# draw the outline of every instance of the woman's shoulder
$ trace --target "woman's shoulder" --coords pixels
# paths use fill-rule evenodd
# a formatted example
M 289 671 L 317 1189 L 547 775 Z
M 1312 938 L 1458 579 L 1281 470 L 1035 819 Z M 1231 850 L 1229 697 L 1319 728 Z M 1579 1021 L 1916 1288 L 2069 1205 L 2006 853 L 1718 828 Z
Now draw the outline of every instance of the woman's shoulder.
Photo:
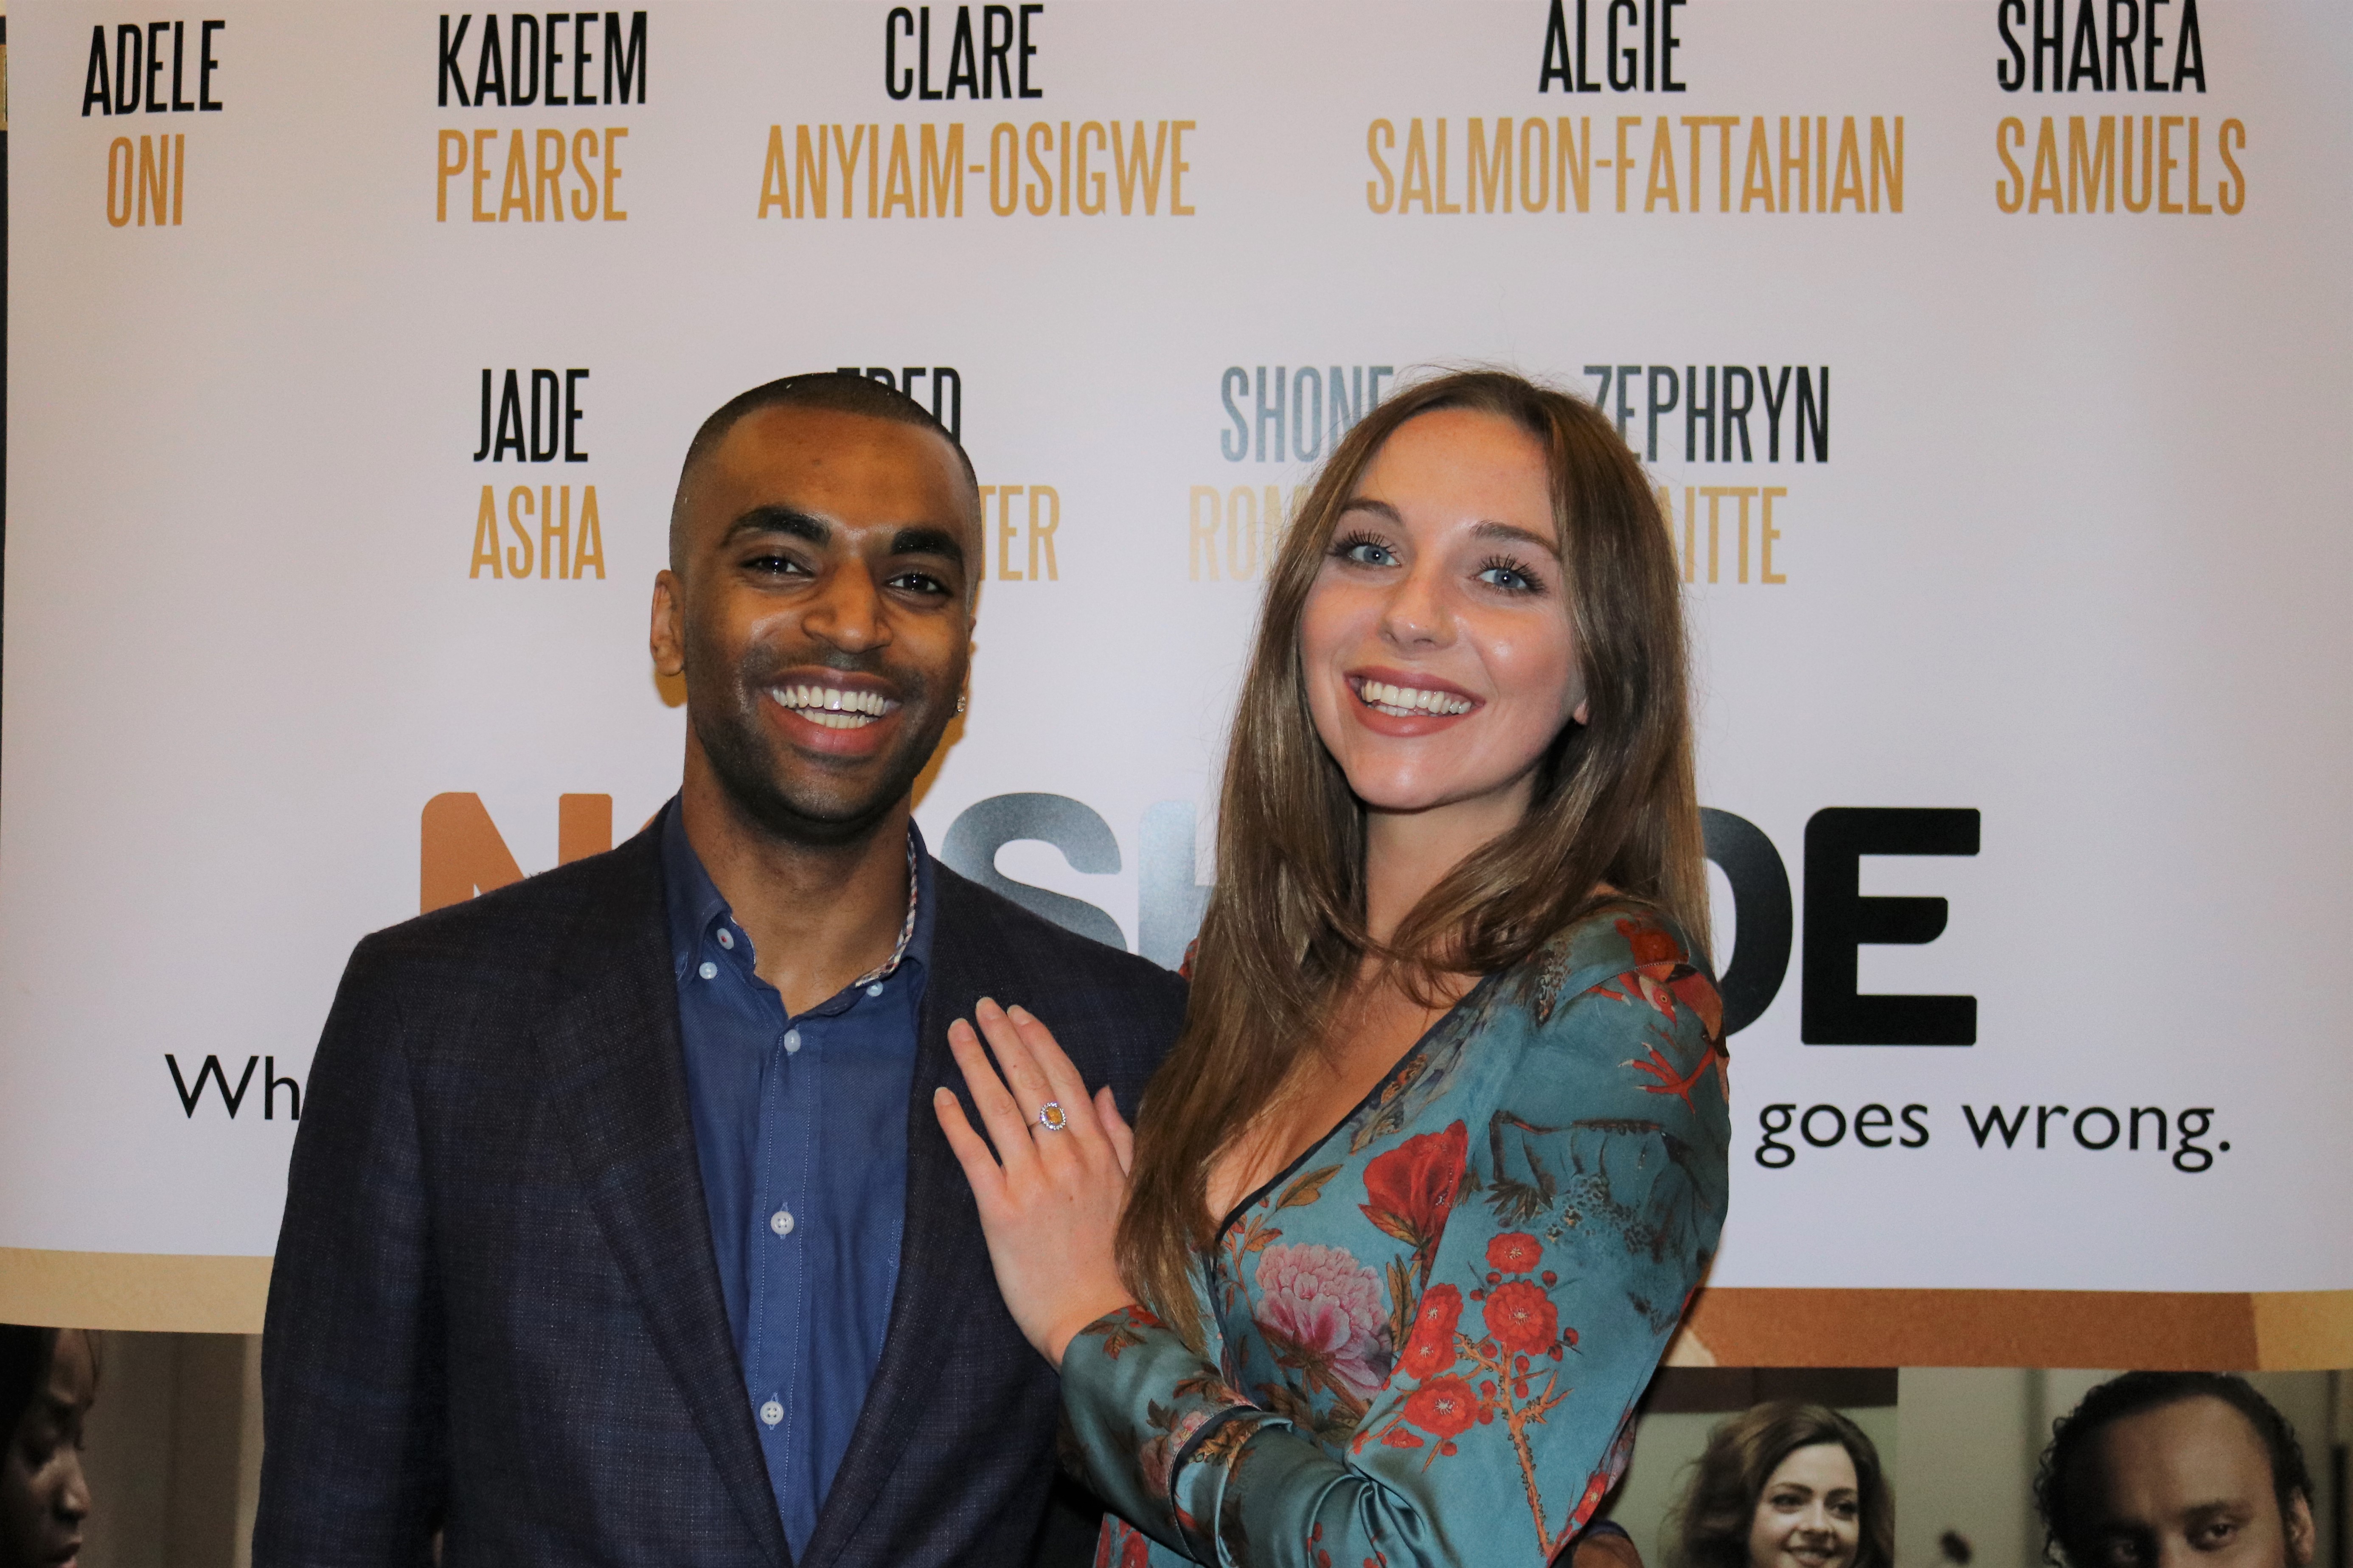
M 1676 922 L 1657 909 L 1636 900 L 1614 900 L 1592 910 L 1569 923 L 1503 977 L 1506 995 L 1527 1008 L 1539 1026 L 1548 1025 L 1572 1004 L 1583 998 L 1647 1004 L 1671 1019 L 1687 1012 L 1713 1039 L 1721 1033 L 1721 1005 L 1704 956 Z
M 1552 1128 L 1565 1113 L 1576 1126 L 1624 1132 L 1670 1128 L 1688 1143 L 1721 1149 L 1728 1131 L 1728 1089 L 1721 1002 L 1703 955 L 1671 918 L 1639 901 L 1615 901 L 1577 919 L 1520 964 L 1500 975 L 1489 1015 L 1491 1037 L 1510 1055 L 1502 1075 L 1525 1121 Z

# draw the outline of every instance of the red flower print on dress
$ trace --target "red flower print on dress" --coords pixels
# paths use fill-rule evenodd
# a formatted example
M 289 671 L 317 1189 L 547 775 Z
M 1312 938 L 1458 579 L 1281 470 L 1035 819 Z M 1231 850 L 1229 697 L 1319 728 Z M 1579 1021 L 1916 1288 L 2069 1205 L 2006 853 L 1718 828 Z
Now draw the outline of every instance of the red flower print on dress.
M 1402 1412 L 1405 1421 L 1446 1441 L 1459 1436 L 1477 1421 L 1479 1399 L 1467 1382 L 1456 1377 L 1442 1377 L 1423 1384 L 1406 1399 Z
M 1666 988 L 1673 997 L 1699 1017 L 1711 1040 L 1720 1039 L 1722 1030 L 1722 1005 L 1719 993 L 1704 975 L 1694 969 L 1670 981 Z
M 1713 986 L 1690 965 L 1688 957 L 1672 934 L 1656 924 L 1620 917 L 1614 924 L 1630 949 L 1635 966 L 1617 978 L 1615 990 L 1607 985 L 1597 988 L 1603 994 L 1629 1003 L 1646 1002 L 1670 1022 L 1676 1018 L 1678 1001 L 1698 1014 L 1712 1039 L 1720 1034 L 1721 1005 Z
M 1270 1246 L 1263 1251 L 1255 1274 L 1261 1300 L 1254 1315 L 1262 1331 L 1299 1352 L 1320 1371 L 1326 1371 L 1362 1400 L 1377 1391 L 1384 1378 L 1373 1362 L 1386 1359 L 1383 1340 L 1388 1315 L 1378 1275 L 1361 1266 L 1345 1248 L 1304 1244 Z
M 1366 1163 L 1363 1176 L 1367 1201 L 1360 1206 L 1366 1217 L 1386 1234 L 1410 1246 L 1425 1261 L 1435 1249 L 1464 1171 L 1468 1149 L 1467 1127 L 1460 1120 L 1441 1131 L 1413 1136 Z
M 1658 924 L 1620 917 L 1614 921 L 1615 928 L 1626 941 L 1637 964 L 1645 966 L 1658 963 L 1679 964 L 1684 962 L 1684 952 L 1671 932 Z
M 1491 1267 L 1504 1273 L 1532 1273 L 1542 1258 L 1542 1247 L 1534 1237 L 1523 1232 L 1507 1232 L 1494 1237 L 1489 1244 L 1486 1255 Z
M 1149 1568 L 1149 1540 L 1124 1521 L 1113 1516 L 1105 1516 L 1092 1568 Z
M 1618 1477 L 1606 1468 L 1593 1472 L 1583 1493 L 1564 1527 L 1564 1533 L 1573 1530 L 1581 1531 L 1615 1484 Z
M 1407 1375 L 1422 1382 L 1449 1371 L 1456 1363 L 1455 1333 L 1462 1306 L 1461 1294 L 1455 1286 L 1440 1284 L 1427 1289 L 1417 1309 L 1411 1337 L 1400 1359 L 1400 1367 Z
M 1504 1283 L 1489 1292 L 1483 1307 L 1483 1321 L 1488 1334 L 1508 1352 L 1533 1355 L 1549 1352 L 1559 1335 L 1557 1309 L 1541 1287 L 1525 1280 Z

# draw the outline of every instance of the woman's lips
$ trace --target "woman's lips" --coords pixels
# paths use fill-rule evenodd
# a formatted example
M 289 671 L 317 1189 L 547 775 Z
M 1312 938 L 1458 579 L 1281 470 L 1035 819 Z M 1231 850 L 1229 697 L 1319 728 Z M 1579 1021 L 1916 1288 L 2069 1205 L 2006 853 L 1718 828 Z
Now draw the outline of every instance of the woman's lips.
M 1358 721 L 1375 733 L 1399 738 L 1412 738 L 1440 732 L 1466 719 L 1484 706 L 1484 702 L 1451 684 L 1430 677 L 1383 668 L 1351 672 L 1344 679 L 1353 699 L 1351 706 Z

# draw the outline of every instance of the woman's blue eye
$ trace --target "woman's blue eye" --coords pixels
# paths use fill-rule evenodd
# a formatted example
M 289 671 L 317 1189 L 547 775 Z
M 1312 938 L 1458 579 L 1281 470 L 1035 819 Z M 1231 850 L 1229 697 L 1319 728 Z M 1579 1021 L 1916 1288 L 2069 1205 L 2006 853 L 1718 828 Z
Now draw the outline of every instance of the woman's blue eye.
M 1343 542 L 1337 552 L 1342 559 L 1366 565 L 1386 565 L 1397 563 L 1395 555 L 1387 546 L 1372 540 L 1356 540 Z
M 1479 580 L 1499 587 L 1515 591 L 1529 591 L 1538 586 L 1534 580 L 1516 568 L 1508 565 L 1495 564 L 1482 569 L 1479 574 Z

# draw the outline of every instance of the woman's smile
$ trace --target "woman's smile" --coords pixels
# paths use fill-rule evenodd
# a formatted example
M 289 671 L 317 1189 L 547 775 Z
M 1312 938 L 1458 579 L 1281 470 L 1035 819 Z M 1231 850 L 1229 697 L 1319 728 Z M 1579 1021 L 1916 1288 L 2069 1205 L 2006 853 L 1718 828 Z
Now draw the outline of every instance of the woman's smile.
M 1452 729 L 1487 705 L 1484 700 L 1442 679 L 1385 666 L 1376 666 L 1349 671 L 1344 679 L 1356 700 L 1353 720 L 1377 734 L 1398 738 L 1419 737 Z

